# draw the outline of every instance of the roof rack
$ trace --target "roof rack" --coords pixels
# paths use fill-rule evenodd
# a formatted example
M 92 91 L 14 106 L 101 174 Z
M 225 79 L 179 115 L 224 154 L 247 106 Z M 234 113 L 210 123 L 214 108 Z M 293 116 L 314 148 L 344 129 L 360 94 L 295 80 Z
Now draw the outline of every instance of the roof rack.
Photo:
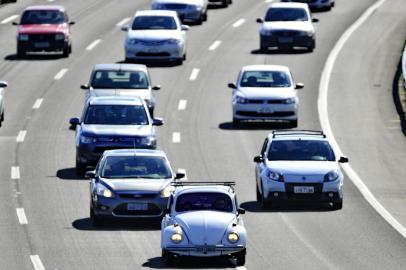
M 282 136 L 299 135 L 316 135 L 321 136 L 324 138 L 326 138 L 326 136 L 323 131 L 309 130 L 276 130 L 272 131 L 273 138 L 275 138 L 277 136 Z
M 177 187 L 186 186 L 208 186 L 212 185 L 219 186 L 227 186 L 231 187 L 235 186 L 236 183 L 234 182 L 228 181 L 230 182 L 219 182 L 201 181 L 192 182 L 186 181 L 179 181 L 171 183 L 173 184 L 171 185 Z

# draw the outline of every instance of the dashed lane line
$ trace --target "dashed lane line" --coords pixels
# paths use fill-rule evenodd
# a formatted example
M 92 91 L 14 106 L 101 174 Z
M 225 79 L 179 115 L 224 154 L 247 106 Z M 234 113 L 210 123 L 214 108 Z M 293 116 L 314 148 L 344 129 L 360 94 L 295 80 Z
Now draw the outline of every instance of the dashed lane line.
M 26 137 L 27 131 L 25 130 L 21 130 L 21 132 L 20 130 L 17 136 L 16 141 L 17 142 L 23 142 L 25 139 L 25 135 Z
M 212 45 L 208 48 L 209 51 L 213 51 L 217 49 L 221 43 L 221 41 L 219 40 L 215 40 L 217 41 L 214 41 Z
M 187 100 L 181 99 L 179 102 L 178 106 L 178 110 L 185 110 L 187 106 Z
M 32 264 L 34 268 L 34 270 L 45 270 L 45 269 L 41 261 L 39 256 L 37 255 L 30 255 L 30 257 Z
M 43 98 L 38 98 L 33 105 L 32 109 L 39 109 L 43 101 Z
M 98 39 L 94 41 L 86 47 L 86 50 L 89 51 L 93 50 L 101 41 L 101 39 Z
M 15 14 L 16 15 L 13 15 L 4 19 L 0 22 L 0 24 L 6 24 L 18 18 L 19 16 Z
M 20 170 L 19 166 L 14 166 L 12 167 L 11 168 L 11 179 L 15 180 L 20 179 Z
M 195 68 L 194 68 L 191 73 L 191 74 L 189 78 L 190 81 L 195 81 L 197 78 L 199 74 L 200 70 L 201 69 Z
M 64 68 L 62 69 L 55 75 L 54 80 L 59 80 L 66 74 L 68 70 L 67 68 Z
M 19 222 L 21 225 L 25 225 L 29 223 L 28 222 L 24 209 L 25 208 L 16 208 L 16 211 Z
M 129 17 L 125 18 L 117 23 L 116 26 L 120 27 L 125 25 L 126 23 L 130 21 L 130 19 L 132 18 Z
M 244 24 L 246 20 L 243 18 L 242 18 L 238 20 L 231 26 L 235 28 L 239 27 Z
M 175 143 L 180 143 L 181 141 L 181 136 L 180 132 L 173 132 L 172 138 L 172 142 Z

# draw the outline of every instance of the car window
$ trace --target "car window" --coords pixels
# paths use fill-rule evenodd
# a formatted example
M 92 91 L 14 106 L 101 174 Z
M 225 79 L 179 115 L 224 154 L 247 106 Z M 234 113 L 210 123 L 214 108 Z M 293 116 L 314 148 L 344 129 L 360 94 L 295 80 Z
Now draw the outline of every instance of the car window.
M 273 161 L 281 160 L 302 161 L 306 160 L 317 161 L 335 161 L 335 157 L 334 153 L 332 149 L 327 141 L 307 140 L 277 140 L 272 142 L 270 148 L 268 152 L 268 160 Z
M 91 86 L 96 89 L 144 89 L 148 88 L 149 84 L 148 79 L 146 73 L 139 71 L 115 71 L 99 70 L 93 73 L 93 77 L 91 82 Z
M 278 71 L 245 71 L 241 77 L 240 86 L 243 87 L 291 87 L 291 81 L 289 76 L 286 72 Z
M 265 21 L 271 22 L 274 21 L 308 21 L 308 16 L 306 10 L 301 8 L 270 8 L 267 13 L 265 17 Z
M 24 12 L 21 19 L 20 24 L 24 25 L 29 24 L 60 24 L 65 22 L 65 15 L 64 13 L 57 10 L 29 10 Z
M 178 196 L 176 203 L 176 211 L 179 212 L 193 211 L 206 210 L 228 212 L 233 212 L 233 207 L 231 199 L 227 194 L 221 193 L 210 192 L 204 193 L 198 193 L 186 193 Z
M 169 16 L 137 16 L 134 20 L 133 24 L 132 25 L 132 30 L 166 30 L 173 30 L 177 29 L 177 25 L 175 20 L 173 17 Z
M 84 120 L 84 124 L 90 124 L 113 125 L 148 125 L 148 117 L 146 111 L 142 105 L 137 106 L 133 105 L 90 105 L 87 110 Z
M 165 179 L 173 177 L 167 161 L 164 157 L 138 156 L 108 156 L 100 169 L 101 173 L 100 175 L 105 178 L 129 178 L 158 179 Z
M 268 138 L 266 138 L 263 144 L 261 151 L 261 155 L 263 158 L 268 144 Z

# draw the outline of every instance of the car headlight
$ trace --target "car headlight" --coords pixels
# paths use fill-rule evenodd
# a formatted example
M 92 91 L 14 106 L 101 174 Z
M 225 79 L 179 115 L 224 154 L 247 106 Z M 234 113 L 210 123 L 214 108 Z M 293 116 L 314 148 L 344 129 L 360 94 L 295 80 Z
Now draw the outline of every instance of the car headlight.
M 201 10 L 202 8 L 202 6 L 194 5 L 188 5 L 187 8 L 189 10 Z
M 65 39 L 65 35 L 63 34 L 56 34 L 55 36 L 55 40 L 64 40 Z
M 244 104 L 247 103 L 247 99 L 243 98 L 245 97 L 237 96 L 236 99 L 236 103 L 240 104 Z
M 28 41 L 29 40 L 29 36 L 26 34 L 20 34 L 18 37 L 19 40 L 22 41 Z
M 136 39 L 128 39 L 127 42 L 129 45 L 136 45 L 141 43 L 140 40 Z
M 177 232 L 175 232 L 171 237 L 171 241 L 177 244 L 178 242 L 179 244 L 182 240 L 183 239 L 182 234 L 181 234 Z
M 168 198 L 171 194 L 174 191 L 175 187 L 171 185 L 169 185 L 163 189 L 160 194 L 160 197 L 163 198 Z
M 339 178 L 339 174 L 338 171 L 334 170 L 335 171 L 331 171 L 327 173 L 324 177 L 324 182 L 330 182 L 335 181 Z
M 171 44 L 180 44 L 181 42 L 181 40 L 179 39 L 168 39 L 166 42 L 166 43 Z
M 230 243 L 234 243 L 238 242 L 239 238 L 239 235 L 235 232 L 231 232 L 229 233 L 227 238 Z
M 152 9 L 165 9 L 165 5 L 163 4 L 157 3 L 153 3 L 152 5 Z
M 283 101 L 284 104 L 292 104 L 296 102 L 296 100 L 293 96 L 292 98 L 288 98 Z
M 83 143 L 93 143 L 97 141 L 97 139 L 92 137 L 82 136 L 80 138 L 80 142 Z
M 114 193 L 110 190 L 104 186 L 99 184 L 97 187 L 96 192 L 97 195 L 107 198 L 112 198 L 114 197 Z
M 272 31 L 271 30 L 267 30 L 263 28 L 260 30 L 260 35 L 265 36 L 271 36 L 272 35 Z
M 313 31 L 300 31 L 300 35 L 299 33 L 300 36 L 305 36 L 312 37 L 313 35 Z
M 150 145 L 154 143 L 156 139 L 154 136 L 148 136 L 144 137 L 137 139 L 137 143 L 140 144 L 146 145 Z
M 284 181 L 284 178 L 282 174 L 272 171 L 268 171 L 267 174 L 268 178 L 273 181 L 277 181 L 282 182 Z

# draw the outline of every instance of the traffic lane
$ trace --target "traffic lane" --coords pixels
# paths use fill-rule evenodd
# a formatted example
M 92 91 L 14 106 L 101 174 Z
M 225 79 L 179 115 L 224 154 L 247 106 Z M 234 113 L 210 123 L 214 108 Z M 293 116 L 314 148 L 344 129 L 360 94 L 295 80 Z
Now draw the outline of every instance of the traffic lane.
M 406 34 L 405 24 L 406 20 L 401 11 L 406 5 L 403 1 L 389 1 L 376 12 L 360 29 L 353 34 L 339 56 L 333 71 L 329 91 L 329 115 L 332 127 L 338 142 L 343 151 L 350 156 L 352 166 L 379 201 L 400 222 L 406 227 L 406 220 L 405 207 L 406 199 L 404 195 L 406 191 L 404 164 L 406 160 L 406 143 L 405 138 L 401 130 L 399 118 L 394 105 L 392 95 L 392 85 L 403 47 Z

